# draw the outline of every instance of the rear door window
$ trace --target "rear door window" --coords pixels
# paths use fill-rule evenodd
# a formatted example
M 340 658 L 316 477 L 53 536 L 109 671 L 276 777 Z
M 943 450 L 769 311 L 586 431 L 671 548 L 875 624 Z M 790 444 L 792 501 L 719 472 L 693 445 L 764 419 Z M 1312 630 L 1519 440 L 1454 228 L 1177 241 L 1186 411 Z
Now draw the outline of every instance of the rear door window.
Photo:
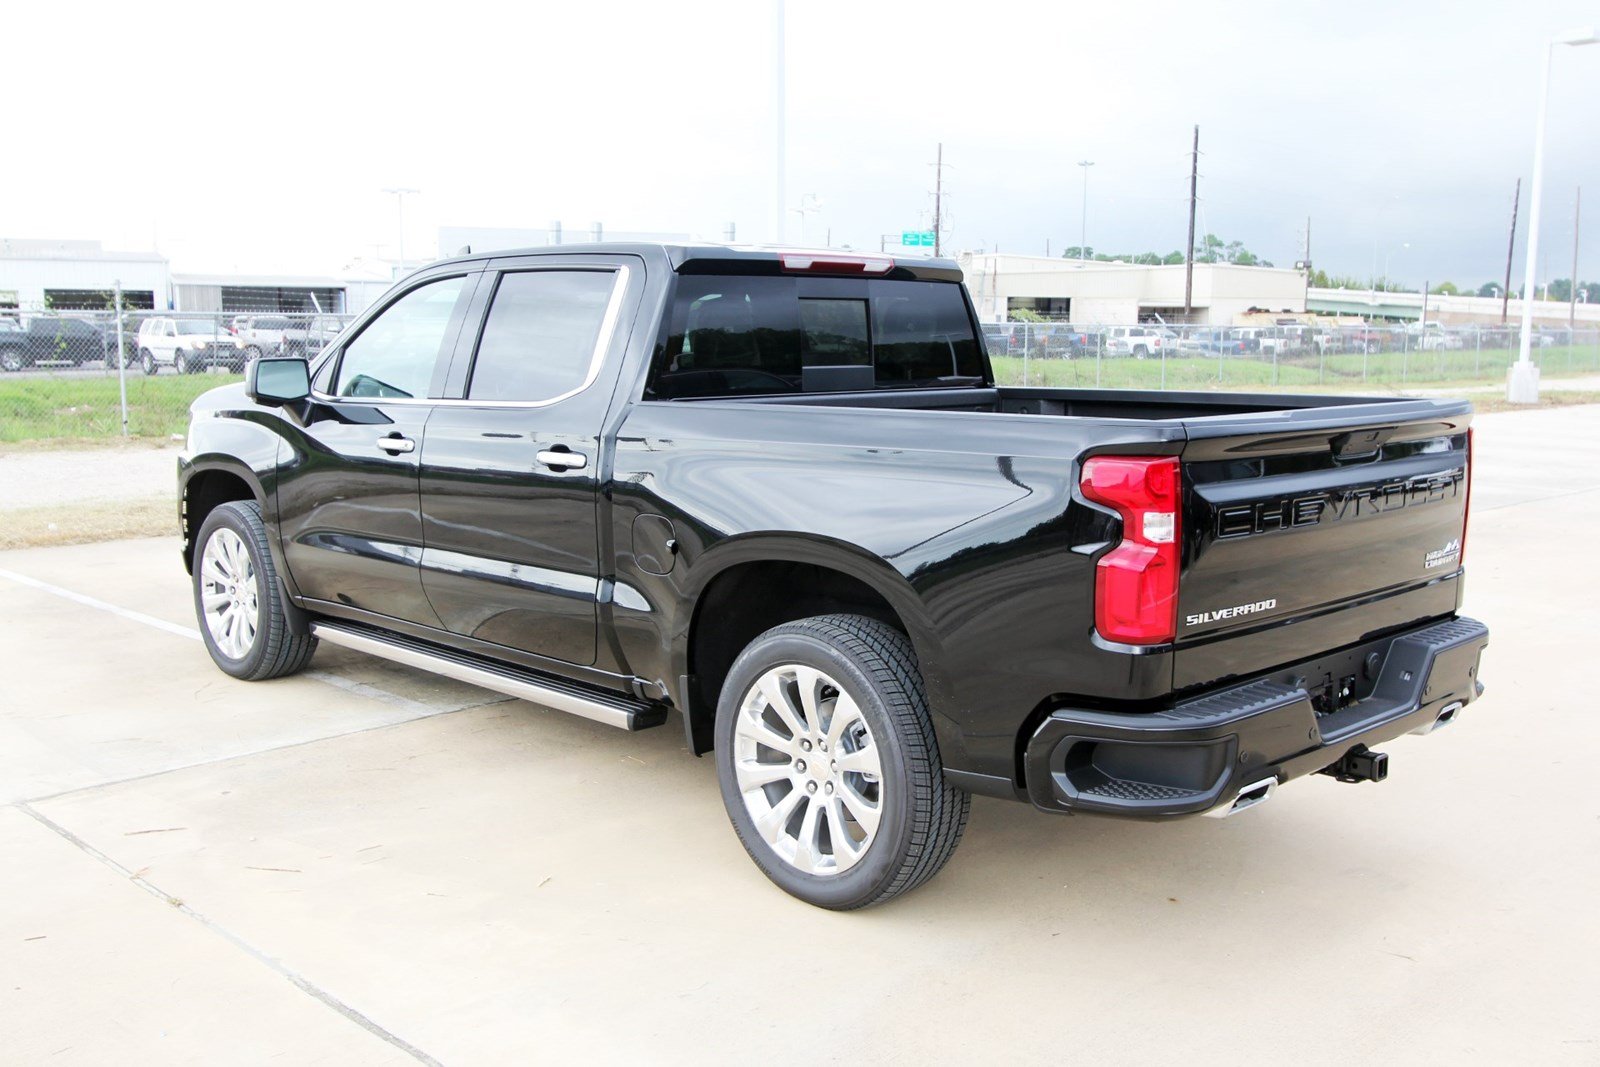
M 538 270 L 503 274 L 497 287 L 479 341 L 467 391 L 468 399 L 531 403 L 548 402 L 577 392 L 590 382 L 605 316 L 618 276 L 614 271 Z
M 841 391 L 982 382 L 984 369 L 976 334 L 958 284 L 938 282 L 749 276 L 684 275 L 678 279 L 667 336 L 654 365 L 645 396 L 658 399 Z

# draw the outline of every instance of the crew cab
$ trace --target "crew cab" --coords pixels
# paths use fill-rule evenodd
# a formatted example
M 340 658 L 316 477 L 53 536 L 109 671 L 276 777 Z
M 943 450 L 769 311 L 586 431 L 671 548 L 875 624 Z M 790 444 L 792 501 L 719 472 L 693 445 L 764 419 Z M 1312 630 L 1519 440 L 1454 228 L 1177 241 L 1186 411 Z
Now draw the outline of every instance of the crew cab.
M 0 370 L 16 371 L 37 365 L 65 365 L 78 366 L 85 362 L 104 359 L 106 350 L 102 335 L 93 323 L 77 318 L 42 315 L 33 317 L 24 326 L 0 329 Z
M 779 887 L 815 905 L 842 910 L 876 903 L 920 885 L 951 858 L 975 794 L 1025 801 L 1044 811 L 1161 820 L 1257 808 L 1284 782 L 1319 771 L 1348 782 L 1382 779 L 1388 762 L 1373 746 L 1455 721 L 1476 698 L 1486 627 L 1459 614 L 1471 467 L 1470 407 L 1465 401 L 997 387 L 960 270 L 949 260 L 693 245 L 599 244 L 466 256 L 433 264 L 399 283 L 313 360 L 263 356 L 244 380 L 198 397 L 178 470 L 186 563 L 205 645 L 222 671 L 252 681 L 298 671 L 322 640 L 492 688 L 628 730 L 678 723 L 693 754 L 712 753 L 728 818 L 754 862 Z

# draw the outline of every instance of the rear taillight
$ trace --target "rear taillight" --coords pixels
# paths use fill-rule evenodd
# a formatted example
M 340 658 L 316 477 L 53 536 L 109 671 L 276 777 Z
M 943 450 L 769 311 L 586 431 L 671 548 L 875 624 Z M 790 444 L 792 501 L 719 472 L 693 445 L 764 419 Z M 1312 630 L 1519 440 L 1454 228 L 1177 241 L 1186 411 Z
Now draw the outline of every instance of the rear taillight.
M 1085 462 L 1079 487 L 1087 499 L 1115 509 L 1122 519 L 1122 540 L 1098 560 L 1095 585 L 1095 623 L 1097 632 L 1107 640 L 1131 644 L 1159 644 L 1175 638 L 1180 534 L 1180 485 L 1178 459 L 1171 457 L 1099 456 Z
M 1465 489 L 1466 495 L 1464 504 L 1463 525 L 1457 562 L 1458 568 L 1464 567 L 1464 561 L 1470 518 L 1470 507 L 1473 467 L 1474 430 L 1470 426 L 1467 433 L 1466 450 L 1466 472 L 1465 477 L 1466 485 Z

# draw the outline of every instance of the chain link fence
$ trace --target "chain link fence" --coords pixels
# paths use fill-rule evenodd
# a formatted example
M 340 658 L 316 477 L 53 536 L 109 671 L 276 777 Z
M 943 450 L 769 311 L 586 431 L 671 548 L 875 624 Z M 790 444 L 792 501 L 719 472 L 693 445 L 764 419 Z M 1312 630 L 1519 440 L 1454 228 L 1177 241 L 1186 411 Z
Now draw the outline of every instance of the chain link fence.
M 984 324 L 986 343 L 1000 384 L 1057 387 L 1209 390 L 1360 391 L 1462 387 L 1500 383 L 1518 354 L 1519 333 L 1515 327 L 1481 326 L 1314 324 L 1260 326 L 1084 325 L 1065 322 Z M 263 354 L 315 355 L 342 331 L 353 316 L 322 313 L 36 312 L 0 311 L 0 444 L 29 441 L 182 435 L 192 399 L 216 385 L 241 378 L 248 363 Z M 1532 355 L 1546 379 L 1600 373 L 1600 330 L 1540 327 L 1533 338 Z
M 983 324 L 986 343 L 1000 384 L 1033 386 L 1203 390 L 1370 391 L 1462 387 L 1505 382 L 1509 365 L 1519 357 L 1520 330 L 1515 327 L 1487 326 L 1312 324 L 1262 326 L 1086 325 L 1064 322 Z M 1531 357 L 1546 379 L 1600 373 L 1600 328 L 1539 327 L 1531 340 Z
M 149 311 L 0 312 L 0 444 L 37 440 L 129 437 L 166 437 L 184 433 L 190 402 L 201 393 L 220 384 L 241 379 L 249 362 L 263 355 L 313 356 L 341 332 L 352 316 L 321 313 L 196 313 Z

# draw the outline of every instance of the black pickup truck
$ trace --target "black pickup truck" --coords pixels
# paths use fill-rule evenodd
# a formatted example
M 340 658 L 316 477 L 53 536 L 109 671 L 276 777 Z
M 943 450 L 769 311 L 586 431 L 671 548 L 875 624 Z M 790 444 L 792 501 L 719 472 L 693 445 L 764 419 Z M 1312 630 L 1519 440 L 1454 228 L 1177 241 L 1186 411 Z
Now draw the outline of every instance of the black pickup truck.
M 1149 818 L 1229 814 L 1265 802 L 1281 782 L 1319 770 L 1344 781 L 1381 780 L 1388 762 L 1370 746 L 1449 723 L 1476 696 L 1486 627 L 1459 614 L 1471 468 L 1470 405 L 1453 400 L 1119 392 L 997 387 L 959 270 L 949 261 L 722 246 L 600 245 L 461 257 L 432 265 L 400 283 L 314 359 L 261 358 L 246 379 L 198 398 L 179 468 L 184 549 L 205 642 L 219 668 L 240 679 L 271 678 L 304 668 L 319 640 L 355 648 L 630 730 L 662 725 L 676 711 L 692 753 L 714 753 L 726 811 L 753 860 L 783 890 L 837 910 L 875 903 L 920 885 L 952 856 L 975 793 L 1027 801 L 1044 811 Z

